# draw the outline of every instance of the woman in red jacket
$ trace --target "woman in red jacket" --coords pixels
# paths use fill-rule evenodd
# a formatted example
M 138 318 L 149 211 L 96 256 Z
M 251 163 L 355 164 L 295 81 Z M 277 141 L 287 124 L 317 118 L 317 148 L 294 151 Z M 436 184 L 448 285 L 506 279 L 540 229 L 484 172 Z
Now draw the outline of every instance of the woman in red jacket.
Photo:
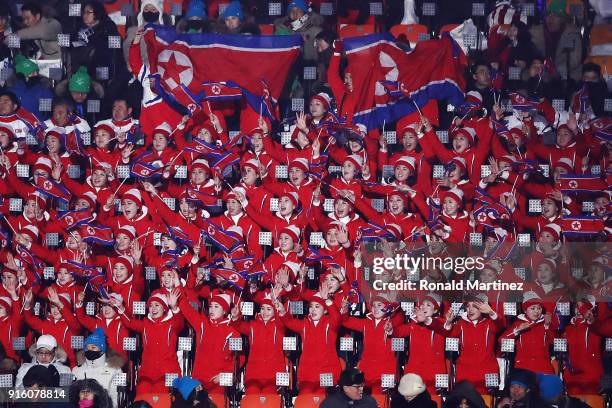
M 219 384 L 219 373 L 234 372 L 234 364 L 233 353 L 229 348 L 229 339 L 241 336 L 231 324 L 231 320 L 227 317 L 230 311 L 231 301 L 231 296 L 225 293 L 215 293 L 209 300 L 208 316 L 201 314 L 190 305 L 186 297 L 182 296 L 179 305 L 182 312 L 190 326 L 194 329 L 196 336 L 196 353 L 192 373 L 192 377 L 201 381 L 207 391 L 212 394 L 223 394 L 223 388 Z
M 300 335 L 302 339 L 302 349 L 298 369 L 298 387 L 300 393 L 320 393 L 324 391 L 320 385 L 320 374 L 331 374 L 335 385 L 338 381 L 341 369 L 340 362 L 336 350 L 337 333 L 341 323 L 341 315 L 330 299 L 325 299 L 317 295 L 310 299 L 308 317 L 303 320 L 296 319 L 286 313 L 285 308 L 280 302 L 276 304 L 277 310 L 282 322 L 286 327 Z
M 184 326 L 184 318 L 176 307 L 176 299 L 169 301 L 164 295 L 151 295 L 147 302 L 148 314 L 146 318 L 142 320 L 134 319 L 129 311 L 124 308 L 122 302 L 116 298 L 111 298 L 111 304 L 118 310 L 123 324 L 131 330 L 140 334 L 142 339 L 142 363 L 138 371 L 138 382 L 136 390 L 137 394 L 166 391 L 165 380 L 165 373 L 181 373 L 176 353 L 178 337 Z
M 263 296 L 259 303 L 260 310 L 255 319 L 250 321 L 239 320 L 239 310 L 236 306 L 232 312 L 232 325 L 242 334 L 248 337 L 249 345 L 249 357 L 246 368 L 245 380 L 246 394 L 267 393 L 276 393 L 276 372 L 286 372 L 287 368 L 283 351 L 283 337 L 285 333 L 284 325 L 275 317 L 274 300 L 269 296 Z
M 28 291 L 24 299 L 24 318 L 26 323 L 34 330 L 42 334 L 49 334 L 56 338 L 58 342 L 67 353 L 70 364 L 74 365 L 76 362 L 74 352 L 71 345 L 71 337 L 79 335 L 82 329 L 73 312 L 69 296 L 65 294 L 59 295 L 53 288 L 48 289 L 49 309 L 47 319 L 42 319 L 34 315 L 31 309 L 33 296 L 32 291 Z
M 458 320 L 454 322 L 456 316 L 452 309 L 446 313 L 446 322 L 442 325 L 441 321 L 433 320 L 431 326 L 439 333 L 446 337 L 459 338 L 460 344 L 460 354 L 456 362 L 456 382 L 466 380 L 471 382 L 481 394 L 486 393 L 485 382 L 485 373 L 500 373 L 495 353 L 495 342 L 497 334 L 503 329 L 502 319 L 496 314 L 488 303 L 485 295 L 469 296 L 464 304 L 465 312 L 461 313 Z
M 85 293 L 83 290 L 78 296 L 75 306 L 77 319 L 82 326 L 89 332 L 93 332 L 97 328 L 103 328 L 109 347 L 126 358 L 127 354 L 123 349 L 123 339 L 130 336 L 127 327 L 121 321 L 120 316 L 109 301 L 100 304 L 99 312 L 93 317 L 86 314 L 83 302 L 85 297 Z M 117 302 L 124 303 L 121 295 L 114 293 L 110 293 L 108 298 L 114 298 Z
M 365 375 L 365 381 L 367 386 L 372 388 L 373 392 L 382 393 L 381 382 L 381 374 L 396 374 L 396 368 L 397 362 L 395 354 L 391 347 L 391 328 L 388 324 L 391 320 L 391 313 L 389 313 L 391 306 L 389 300 L 382 296 L 377 295 L 373 297 L 370 306 L 370 312 L 366 315 L 365 319 L 343 316 L 342 325 L 351 330 L 363 333 L 363 352 L 358 367 Z
M 21 310 L 21 303 L 17 293 L 16 281 L 8 285 L 8 291 L 10 296 L 0 296 L 0 334 L 0 342 L 6 354 L 6 358 L 10 358 L 17 364 L 21 362 L 21 358 L 13 348 L 13 338 L 20 336 L 23 325 L 23 316 Z
M 431 293 L 426 295 L 421 302 L 415 305 L 414 313 L 410 317 L 410 322 L 398 326 L 393 329 L 393 337 L 409 337 L 409 355 L 408 360 L 404 369 L 404 373 L 418 373 L 426 384 L 429 392 L 435 392 L 435 374 L 446 374 L 445 345 L 445 337 L 435 332 L 427 324 L 434 319 L 440 321 L 441 296 Z
M 602 337 L 591 329 L 596 319 L 602 321 L 601 317 L 595 318 L 593 312 L 597 308 L 594 297 L 588 296 L 577 303 L 575 316 L 571 319 L 570 324 L 566 326 L 564 336 L 567 340 L 567 349 L 569 354 L 568 363 L 564 368 L 563 375 L 567 390 L 570 395 L 579 394 L 595 394 L 599 393 L 601 378 L 603 374 L 601 347 Z
M 538 373 L 554 374 L 549 350 L 555 336 L 553 328 L 551 327 L 552 319 L 550 314 L 544 314 L 544 304 L 541 298 L 539 298 L 535 292 L 526 292 L 523 296 L 523 301 L 522 306 L 524 313 L 518 316 L 513 325 L 508 328 L 500 338 L 500 342 L 504 339 L 515 339 L 515 367 L 529 370 Z

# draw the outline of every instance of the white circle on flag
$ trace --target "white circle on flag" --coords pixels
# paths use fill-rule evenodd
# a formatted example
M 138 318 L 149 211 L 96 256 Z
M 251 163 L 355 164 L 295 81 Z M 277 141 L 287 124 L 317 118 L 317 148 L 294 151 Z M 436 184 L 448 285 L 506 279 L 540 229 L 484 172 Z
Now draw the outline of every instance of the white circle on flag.
M 158 56 L 158 71 L 160 75 L 170 88 L 173 89 L 180 84 L 187 86 L 189 86 L 193 79 L 193 67 L 190 60 L 187 55 L 179 51 L 166 49 L 162 51 Z

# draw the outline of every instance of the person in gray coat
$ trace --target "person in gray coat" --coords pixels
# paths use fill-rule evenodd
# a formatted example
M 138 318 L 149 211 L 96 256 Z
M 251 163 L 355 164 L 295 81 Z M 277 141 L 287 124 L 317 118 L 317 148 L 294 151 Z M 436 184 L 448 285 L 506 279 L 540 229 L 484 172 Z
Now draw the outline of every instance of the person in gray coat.
M 305 61 L 317 61 L 318 55 L 315 43 L 316 36 L 322 31 L 321 26 L 323 22 L 323 17 L 316 13 L 310 11 L 304 0 L 292 0 L 287 7 L 287 16 L 277 19 L 274 23 L 274 30 L 275 34 L 285 35 L 290 34 L 300 34 L 304 40 L 303 51 L 303 57 Z
M 17 35 L 21 41 L 28 40 L 32 40 L 37 50 L 38 51 L 27 56 L 37 59 L 46 60 L 61 59 L 61 51 L 58 42 L 58 34 L 61 33 L 61 24 L 57 20 L 43 16 L 41 8 L 37 2 L 30 2 L 22 5 L 21 14 L 25 27 L 17 31 Z

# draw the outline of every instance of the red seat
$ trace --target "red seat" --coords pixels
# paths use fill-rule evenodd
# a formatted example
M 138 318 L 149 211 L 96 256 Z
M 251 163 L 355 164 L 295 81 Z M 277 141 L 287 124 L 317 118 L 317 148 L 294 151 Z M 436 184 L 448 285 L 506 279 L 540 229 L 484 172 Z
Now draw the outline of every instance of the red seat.
M 403 24 L 399 24 L 394 26 L 390 30 L 390 32 L 396 39 L 400 37 L 400 35 L 404 35 L 409 42 L 414 47 L 419 40 L 419 36 L 422 34 L 428 34 L 428 27 L 424 25 L 418 24 L 411 24 L 407 25 Z
M 360 25 L 348 24 L 346 25 L 342 25 L 339 30 L 339 34 L 340 38 L 345 38 L 359 36 L 363 36 L 375 33 L 375 29 L 374 25 Z
M 209 397 L 213 403 L 214 403 L 217 408 L 221 408 L 226 407 L 226 403 L 225 396 L 222 394 L 209 394 Z
M 319 406 L 325 398 L 325 395 L 321 394 L 314 394 L 306 393 L 298 395 L 294 402 L 294 408 L 314 408 Z
M 388 408 L 389 406 L 387 399 L 387 396 L 383 394 L 372 394 L 371 396 L 376 400 L 378 408 Z
M 604 408 L 604 397 L 600 395 L 594 394 L 586 394 L 582 395 L 572 395 L 572 396 L 581 400 L 591 407 L 594 408 Z
M 272 24 L 259 24 L 259 27 L 262 35 L 273 35 L 274 33 L 274 25 Z
M 481 398 L 482 397 L 484 401 L 486 406 L 490 408 L 493 408 L 493 403 L 494 401 L 492 396 L 490 395 L 485 394 L 481 394 Z
M 281 396 L 277 394 L 254 394 L 250 395 L 245 395 L 240 402 L 241 408 L 280 408 L 282 403 Z

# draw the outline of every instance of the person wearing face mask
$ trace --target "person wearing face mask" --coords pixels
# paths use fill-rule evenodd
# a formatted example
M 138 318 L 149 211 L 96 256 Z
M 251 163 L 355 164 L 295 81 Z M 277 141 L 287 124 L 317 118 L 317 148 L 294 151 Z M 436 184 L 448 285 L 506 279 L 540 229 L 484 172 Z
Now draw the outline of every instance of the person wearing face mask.
M 40 365 L 46 367 L 53 366 L 59 374 L 71 374 L 70 368 L 65 365 L 67 355 L 63 348 L 57 344 L 55 337 L 48 335 L 41 335 L 36 342 L 29 348 L 29 353 L 32 358 L 31 363 L 23 363 L 19 369 L 15 381 L 15 388 L 24 388 L 24 378 L 31 368 Z
M 118 395 L 117 386 L 113 384 L 113 378 L 122 373 L 121 367 L 124 365 L 125 361 L 115 353 L 107 348 L 106 337 L 103 328 L 96 328 L 85 340 L 83 345 L 84 349 L 83 356 L 84 358 L 78 366 L 74 367 L 72 371 L 76 380 L 89 379 L 95 380 L 107 390 L 113 402 L 113 406 L 117 406 Z
M 292 0 L 287 7 L 287 16 L 278 19 L 274 22 L 275 30 L 275 34 L 300 34 L 304 40 L 303 57 L 307 61 L 317 61 L 318 55 L 315 45 L 315 39 L 318 33 L 322 31 L 321 26 L 323 22 L 323 18 L 317 13 L 310 11 L 306 1 L 302 0 Z
M 209 398 L 208 393 L 204 388 L 201 382 L 190 377 L 180 377 L 173 380 L 171 392 L 173 399 L 172 398 L 171 408 L 186 408 L 190 407 L 209 408 L 215 406 Z
M 81 379 L 72 384 L 68 392 L 70 402 L 74 404 L 73 406 L 80 408 L 110 408 L 114 406 L 113 402 L 108 393 L 99 382 L 94 379 Z
M 142 28 L 147 24 L 157 24 L 164 25 L 163 4 L 163 0 L 143 0 L 141 3 L 141 7 L 137 17 L 137 25 L 128 28 L 125 39 L 123 43 L 123 52 L 125 60 L 129 61 L 130 46 L 137 34 L 138 30 Z M 148 64 L 146 45 L 142 42 L 139 47 L 143 60 Z M 132 74 L 138 75 L 137 71 Z
M 177 25 L 177 31 L 187 33 L 201 33 L 205 31 L 206 19 L 207 18 L 205 5 L 202 0 L 192 0 L 188 6 L 184 17 Z
M 605 116 L 604 103 L 606 98 L 610 98 L 610 94 L 606 83 L 602 77 L 601 68 L 598 64 L 592 63 L 585 63 L 582 67 L 582 80 L 577 84 L 576 89 L 578 91 L 582 90 L 588 97 L 588 103 L 594 115 L 600 117 Z M 577 92 L 572 98 L 572 110 L 575 112 L 580 112 L 580 94 Z M 588 106 L 587 108 L 587 114 L 589 111 Z

